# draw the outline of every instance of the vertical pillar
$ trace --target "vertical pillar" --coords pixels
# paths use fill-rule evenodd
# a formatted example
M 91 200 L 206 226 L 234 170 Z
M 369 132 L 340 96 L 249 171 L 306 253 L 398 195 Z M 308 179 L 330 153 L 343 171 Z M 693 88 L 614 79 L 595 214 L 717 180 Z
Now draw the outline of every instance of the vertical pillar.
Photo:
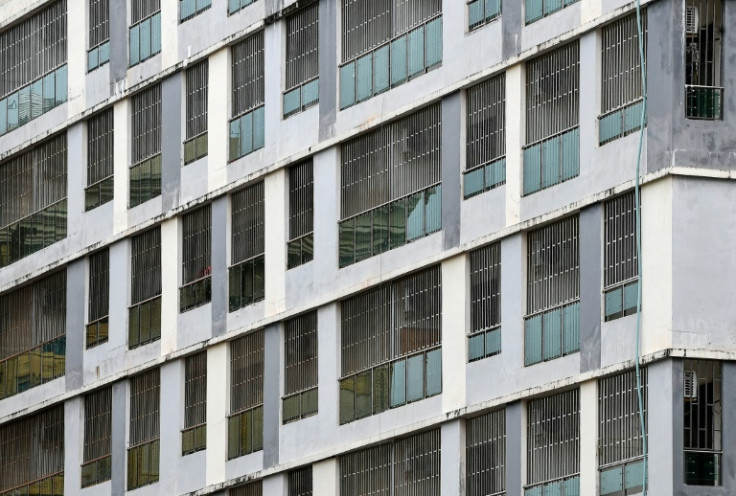
M 339 464 L 337 458 L 330 458 L 313 464 L 313 494 L 323 496 L 337 496 L 340 494 L 339 487 Z
M 525 69 L 524 64 L 518 64 L 509 68 L 506 72 L 506 113 L 506 184 L 505 188 L 506 196 L 505 210 L 506 214 L 506 226 L 516 225 L 520 220 L 520 198 L 523 181 L 523 174 L 522 147 L 525 142 L 525 113 L 524 97 Z M 504 24 L 506 15 L 504 10 Z
M 648 459 L 648 496 L 667 496 L 675 494 L 675 479 L 679 476 L 678 482 L 682 480 L 683 446 L 683 436 L 682 427 L 683 423 L 682 394 L 682 361 L 666 360 L 648 365 L 648 382 L 652 387 L 648 387 Z
M 178 302 L 181 258 L 179 239 L 180 235 L 179 218 L 174 217 L 160 224 L 161 234 L 161 269 L 162 285 L 161 308 L 161 351 L 163 355 L 175 351 L 177 347 Z
M 179 205 L 180 182 L 182 162 L 182 133 L 183 105 L 182 90 L 184 83 L 184 72 L 179 72 L 163 80 L 161 87 L 162 111 L 161 174 L 162 209 L 165 212 Z M 167 2 L 162 2 L 162 10 L 164 5 L 168 5 Z
M 580 428 L 580 495 L 597 494 L 598 471 L 597 442 L 598 405 L 597 388 L 597 380 L 592 380 L 581 384 L 579 392 L 580 406 L 579 418 Z
M 224 195 L 214 200 L 212 204 L 212 270 L 211 274 L 212 280 L 211 306 L 212 310 L 212 337 L 219 336 L 226 332 L 228 308 L 228 268 L 230 257 L 228 248 L 230 239 L 229 235 L 228 224 L 230 217 L 230 213 L 228 196 Z
M 442 213 L 443 248 L 447 249 L 458 246 L 460 238 L 460 221 L 461 189 L 460 185 L 461 171 L 461 142 L 462 116 L 461 93 L 457 92 L 444 98 L 441 105 L 441 153 Z
M 467 257 L 463 254 L 444 261 L 441 266 L 442 326 L 442 405 L 445 412 L 454 410 L 465 406 L 466 400 L 467 340 L 466 336 L 467 322 L 467 273 Z
M 130 98 L 119 100 L 114 106 L 114 134 L 113 138 L 114 152 L 113 166 L 114 170 L 114 224 L 113 229 L 114 233 L 119 233 L 127 229 L 128 219 L 129 168 L 130 164 L 129 128 L 131 104 Z
M 81 466 L 83 454 L 82 451 L 83 444 L 79 441 L 84 439 L 84 416 L 83 412 L 84 402 L 84 397 L 81 395 L 68 400 L 63 404 L 64 414 L 64 494 L 78 494 L 81 483 Z
M 183 367 L 183 360 L 177 360 L 163 365 L 160 370 L 160 461 L 158 490 L 160 494 L 179 494 L 177 488 L 178 468 L 181 457 L 181 437 L 180 430 L 182 423 L 184 398 L 183 391 L 184 378 Z
M 127 466 L 126 435 L 128 423 L 128 382 L 124 380 L 113 384 L 112 388 L 112 421 L 111 444 L 111 494 L 114 496 L 120 496 L 124 495 L 127 487 Z M 68 494 L 74 494 L 73 491 Z
M 66 278 L 67 282 L 66 291 L 66 357 L 65 361 L 66 391 L 72 391 L 81 387 L 83 383 L 83 364 L 85 344 L 85 306 L 86 268 L 86 258 L 82 258 L 68 265 L 66 269 Z
M 229 123 L 231 98 L 230 77 L 230 48 L 223 48 L 213 53 L 208 60 L 209 81 L 217 84 L 209 84 L 208 102 L 208 192 L 227 185 L 227 168 L 229 145 L 229 133 L 228 129 Z
M 319 74 L 319 141 L 332 137 L 334 133 L 334 126 L 337 110 L 337 70 L 339 59 L 338 34 L 338 27 L 339 19 L 337 2 L 329 1 L 319 3 Z
M 87 69 L 87 25 L 84 21 L 87 17 L 86 9 L 88 2 L 80 2 L 68 1 L 67 6 L 67 47 L 68 101 L 67 108 L 69 116 L 75 116 L 84 111 L 86 105 L 85 92 Z M 74 25 L 78 22 L 81 28 L 74 29 Z
M 511 495 L 522 495 L 526 472 L 525 457 L 526 437 L 525 420 L 525 407 L 524 403 L 517 401 L 506 406 L 506 461 L 505 465 L 506 473 L 506 494 Z
M 226 341 L 207 348 L 207 403 L 206 407 L 207 423 L 206 441 L 207 445 L 206 474 L 206 484 L 209 485 L 224 481 L 226 477 L 225 473 L 227 446 L 227 421 L 228 405 L 230 397 L 229 390 L 230 379 L 229 370 L 229 345 Z
M 582 210 L 579 219 L 580 286 L 580 372 L 586 372 L 600 368 L 601 364 L 601 286 L 602 220 L 602 205 L 598 203 Z
M 286 220 L 287 216 L 286 207 L 287 203 L 286 196 L 288 191 L 287 182 L 287 169 L 281 169 L 268 175 L 264 180 L 265 216 L 265 238 L 264 242 L 265 252 L 265 315 L 271 315 L 285 310 L 286 292 L 285 282 L 286 260 Z
M 281 420 L 280 409 L 280 370 L 281 328 L 280 324 L 273 324 L 266 327 L 264 334 L 264 364 L 263 427 L 263 464 L 264 468 L 275 466 L 279 461 L 279 433 Z M 264 487 L 264 494 L 271 494 L 270 492 L 266 492 Z

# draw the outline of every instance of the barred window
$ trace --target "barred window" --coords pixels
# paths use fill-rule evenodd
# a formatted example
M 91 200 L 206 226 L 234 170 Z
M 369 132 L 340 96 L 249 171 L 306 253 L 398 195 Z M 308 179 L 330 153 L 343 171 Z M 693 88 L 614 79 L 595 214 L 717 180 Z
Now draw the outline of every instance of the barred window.
M 484 414 L 467 420 L 466 425 L 466 468 L 467 472 L 466 483 L 467 496 L 505 495 L 506 426 L 505 421 L 505 410 L 503 409 Z
M 684 42 L 686 118 L 718 120 L 723 118 L 722 113 L 723 88 L 722 65 L 724 37 L 724 12 L 722 0 L 685 0 L 685 38 Z
M 441 450 L 441 438 L 439 429 L 435 429 L 344 455 L 339 456 L 340 474 L 340 496 L 393 494 L 399 496 L 421 495 L 426 496 L 440 496 Z
M 89 21 L 88 42 L 88 71 L 91 71 L 108 62 L 110 54 L 109 29 L 109 0 L 88 0 Z
M 180 289 L 180 311 L 183 312 L 211 302 L 211 206 L 209 204 L 181 217 L 183 229 L 182 235 L 183 267 L 182 281 L 183 285 Z
M 526 63 L 527 80 L 526 85 L 526 144 L 524 148 L 524 194 L 532 193 L 578 176 L 579 168 L 579 42 L 575 41 Z
M 257 0 L 228 0 L 228 14 L 232 14 L 255 2 Z
M 0 399 L 9 397 L 63 376 L 65 372 L 66 338 L 66 271 L 62 270 L 31 284 L 22 287 L 0 296 L 0 377 Z
M 132 97 L 132 142 L 132 160 L 133 164 L 130 170 L 130 199 L 129 203 L 131 208 L 160 195 L 161 191 L 161 85 L 157 84 Z
M 527 267 L 527 315 L 525 319 L 525 364 L 527 365 L 556 358 L 579 350 L 579 309 L 580 287 L 579 264 L 579 220 L 577 215 L 543 227 L 529 233 L 527 243 L 528 254 Z
M 184 163 L 188 164 L 207 155 L 208 151 L 208 61 L 206 60 L 186 70 L 186 89 L 187 93 L 186 108 L 186 140 L 184 144 Z
M 229 490 L 229 496 L 262 496 L 262 481 L 258 480 L 236 488 Z
M 720 362 L 705 360 L 684 360 L 683 365 L 684 416 L 683 420 L 684 430 L 685 485 L 716 486 L 721 485 L 722 459 L 723 448 L 722 443 L 723 416 L 722 387 L 722 367 Z
M 105 248 L 89 257 L 88 302 L 88 323 L 86 327 L 86 348 L 90 348 L 108 341 L 109 309 L 109 249 Z
M 0 268 L 9 265 L 46 247 L 65 238 L 67 233 L 67 145 L 66 134 L 60 134 L 22 154 L 7 160 L 0 164 Z
M 288 496 L 312 496 L 313 492 L 313 481 L 312 466 L 308 466 L 299 469 L 293 470 L 288 473 Z
M 442 0 L 342 0 L 342 64 L 339 69 L 340 85 L 340 108 L 344 109 L 407 81 L 426 72 L 442 62 Z
M 606 202 L 604 206 L 604 231 L 605 235 L 604 262 L 604 280 L 605 320 L 607 321 L 633 314 L 637 312 L 639 279 L 636 234 L 636 207 L 634 191 L 632 191 Z
M 158 368 L 130 378 L 130 417 L 128 458 L 127 462 L 128 474 L 127 487 L 129 491 L 145 485 L 156 483 L 159 479 L 160 437 L 160 374 Z
M 441 393 L 442 389 L 441 364 L 441 276 L 439 267 L 433 267 L 404 278 L 378 286 L 341 302 L 341 341 L 340 424 L 346 423 L 415 401 Z
M 211 7 L 212 0 L 179 0 L 180 10 L 180 22 L 184 22 L 203 12 Z
M 346 143 L 341 146 L 341 219 L 339 226 L 340 268 L 395 248 L 440 230 L 442 226 L 441 209 L 441 109 L 439 104 L 434 104 L 415 113 Z
M 56 406 L 36 414 L 6 423 L 0 427 L 0 491 L 4 494 L 41 494 L 32 491 L 46 490 L 43 494 L 64 494 L 64 405 L 61 403 Z
M 260 31 L 231 48 L 232 64 L 232 114 L 233 118 L 230 122 L 229 160 L 233 161 L 254 151 L 264 146 L 264 50 L 263 31 Z
M 231 342 L 230 347 L 231 383 L 230 414 L 228 418 L 228 460 L 257 451 L 263 450 L 263 394 L 264 372 L 264 332 L 261 328 Z
M 0 32 L 0 136 L 12 131 L 67 101 L 67 0 L 59 0 L 55 2 L 48 2 L 45 7 L 28 18 Z
M 304 315 L 285 321 L 285 383 L 283 405 L 283 419 L 284 423 L 300 419 L 316 414 L 318 410 L 318 337 L 317 312 L 313 311 Z
M 112 107 L 87 120 L 87 186 L 85 190 L 85 209 L 90 210 L 113 199 L 114 190 L 114 113 Z
M 501 14 L 501 0 L 473 0 L 468 3 L 468 21 L 469 29 L 472 30 L 476 29 L 498 18 Z
M 496 187 L 505 183 L 506 178 L 505 141 L 505 74 L 501 74 L 467 90 L 466 127 L 467 131 L 466 156 L 466 165 L 464 173 L 464 197 L 467 198 Z
M 580 0 L 526 0 L 525 7 L 525 21 L 527 25 L 539 20 L 560 10 L 579 1 Z
M 501 352 L 501 246 L 497 243 L 476 250 L 470 253 L 470 288 L 471 310 L 471 327 L 468 345 L 468 360 L 472 361 L 491 356 Z
M 83 461 L 81 468 L 81 487 L 88 487 L 111 479 L 111 440 L 112 418 L 112 387 L 109 386 L 84 396 L 84 438 Z
M 161 0 L 131 0 L 131 26 L 129 29 L 129 66 L 132 67 L 157 54 L 161 51 L 161 21 L 160 6 Z
M 616 375 L 598 380 L 599 452 L 600 474 L 600 495 L 624 496 L 642 493 L 643 472 L 644 468 L 642 435 L 640 423 L 636 374 L 633 369 Z M 647 416 L 647 376 L 646 369 L 641 369 L 641 375 L 643 408 L 645 423 Z
M 205 351 L 185 358 L 185 424 L 182 433 L 182 454 L 186 455 L 206 448 L 206 415 L 207 393 L 207 353 Z
M 264 187 L 263 182 L 259 182 L 231 195 L 232 205 L 231 232 L 231 259 L 232 265 L 229 269 L 229 308 L 231 312 L 250 304 L 264 299 L 265 295 L 264 248 Z
M 293 268 L 313 260 L 313 218 L 314 214 L 313 207 L 314 202 L 313 195 L 313 163 L 311 159 L 289 168 L 289 229 L 288 256 L 288 268 Z
M 161 242 L 160 226 L 132 238 L 131 261 L 131 306 L 129 310 L 129 349 L 160 339 L 161 327 Z
M 579 494 L 580 448 L 579 405 L 579 389 L 572 390 L 529 401 L 528 406 L 527 433 L 527 495 L 532 487 L 541 487 L 542 494 Z
M 318 55 L 319 37 L 319 3 L 315 2 L 311 5 L 288 17 L 286 21 L 286 90 L 283 97 L 283 113 L 285 117 L 295 114 L 317 103 L 319 98 L 319 59 Z
M 643 104 L 642 92 L 641 63 L 637 19 L 635 13 L 606 26 L 602 30 L 602 114 L 599 118 L 599 143 L 604 144 L 640 129 Z M 647 51 L 647 17 L 645 9 L 641 16 L 644 52 L 645 58 Z

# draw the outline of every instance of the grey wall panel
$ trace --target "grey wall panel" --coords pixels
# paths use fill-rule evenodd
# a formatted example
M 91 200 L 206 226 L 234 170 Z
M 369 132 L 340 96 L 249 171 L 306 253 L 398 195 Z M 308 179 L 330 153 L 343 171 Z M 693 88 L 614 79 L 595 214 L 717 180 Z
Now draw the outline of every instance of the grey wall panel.
M 443 248 L 447 249 L 458 246 L 460 238 L 460 221 L 461 193 L 460 181 L 461 175 L 461 142 L 462 116 L 461 93 L 457 92 L 442 100 L 441 120 L 442 124 L 441 145 L 441 160 L 442 168 L 441 172 L 442 190 L 442 214 Z
M 226 330 L 228 307 L 228 275 L 227 268 L 229 261 L 227 257 L 227 244 L 229 240 L 227 236 L 228 206 L 228 195 L 217 198 L 212 204 L 212 270 L 211 274 L 212 280 L 212 298 L 211 302 L 212 320 L 212 337 L 224 334 Z
M 280 374 L 281 324 L 272 324 L 265 329 L 264 342 L 264 366 L 263 429 L 263 457 L 264 469 L 279 464 L 279 448 L 280 412 L 281 401 L 280 394 Z
M 581 211 L 580 216 L 580 305 L 580 369 L 581 373 L 601 368 L 601 290 L 602 216 L 602 205 L 598 203 Z
M 182 135 L 181 137 L 183 108 L 182 91 L 184 80 L 184 73 L 180 72 L 163 81 L 161 90 L 162 126 L 161 130 L 162 134 L 161 151 L 162 156 L 161 175 L 161 189 L 163 210 L 166 211 L 178 206 L 179 200 L 180 181 L 181 171 Z
M 82 386 L 83 382 L 83 371 L 85 328 L 85 294 L 86 264 L 87 260 L 83 258 L 67 266 L 66 273 L 67 282 L 66 295 L 67 304 L 66 311 L 66 385 L 67 391 L 72 391 Z
M 337 27 L 338 1 L 321 1 L 319 7 L 319 123 L 319 139 L 323 140 L 333 136 L 337 109 L 337 68 L 336 64 L 337 56 Z

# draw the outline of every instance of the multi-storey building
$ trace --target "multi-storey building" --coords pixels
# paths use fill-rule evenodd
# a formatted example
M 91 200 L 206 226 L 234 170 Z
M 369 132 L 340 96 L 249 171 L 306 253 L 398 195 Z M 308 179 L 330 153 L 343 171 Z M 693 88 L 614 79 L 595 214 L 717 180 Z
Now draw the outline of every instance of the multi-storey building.
M 0 495 L 430 495 L 628 495 L 641 493 L 646 469 L 649 495 L 724 495 L 736 492 L 736 237 L 736 98 L 736 3 L 729 0 L 641 0 L 559 0 L 2 0 L 0 4 Z

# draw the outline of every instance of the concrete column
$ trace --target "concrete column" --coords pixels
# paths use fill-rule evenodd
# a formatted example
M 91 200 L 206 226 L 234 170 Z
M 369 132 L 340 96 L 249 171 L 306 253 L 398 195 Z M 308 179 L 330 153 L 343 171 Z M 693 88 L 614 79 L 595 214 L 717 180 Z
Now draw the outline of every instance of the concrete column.
M 110 63 L 109 61 L 110 85 L 113 89 L 118 81 L 124 80 L 128 65 L 128 2 L 118 2 L 112 1 L 109 6 Z
M 109 246 L 109 284 L 110 296 L 108 345 L 110 349 L 127 348 L 128 334 L 128 306 L 130 302 L 130 278 L 129 274 L 130 258 L 130 240 L 126 239 Z
M 580 148 L 579 152 L 580 176 L 585 177 L 595 174 L 599 164 L 595 163 L 593 158 L 599 143 L 597 117 L 600 113 L 601 73 L 600 59 L 601 53 L 598 30 L 594 30 L 580 37 L 579 44 L 580 56 L 579 85 L 579 116 Z
M 339 487 L 339 464 L 337 458 L 330 458 L 313 464 L 313 494 L 321 496 L 337 496 L 340 494 Z
M 504 371 L 515 371 L 524 368 L 524 322 L 522 317 L 525 312 L 525 280 L 526 271 L 525 240 L 523 234 L 517 234 L 501 240 L 501 291 L 502 347 L 501 359 Z
M 506 164 L 506 202 L 505 206 L 506 218 L 506 226 L 516 225 L 520 219 L 520 198 L 523 181 L 523 174 L 522 147 L 525 142 L 525 104 L 524 100 L 525 68 L 523 64 L 518 64 L 509 68 L 506 72 Z M 506 15 L 504 10 L 504 23 Z
M 113 139 L 114 145 L 114 222 L 113 229 L 114 233 L 119 233 L 127 229 L 128 218 L 127 214 L 128 208 L 129 173 L 130 157 L 129 135 L 130 111 L 131 106 L 130 99 L 126 98 L 117 102 L 114 106 L 114 135 Z
M 161 263 L 162 285 L 161 308 L 161 353 L 165 355 L 176 350 L 177 346 L 177 338 L 178 304 L 181 257 L 179 240 L 180 236 L 179 218 L 175 217 L 164 222 L 160 225 L 161 233 Z
M 185 111 L 184 102 L 182 95 L 184 83 L 184 72 L 179 72 L 164 80 L 161 85 L 162 105 L 162 131 L 161 153 L 162 165 L 161 190 L 163 211 L 167 211 L 179 205 L 181 169 L 183 163 L 182 154 L 182 124 Z M 162 2 L 162 12 L 165 5 L 173 4 L 173 2 Z M 164 30 L 163 21 L 162 22 L 162 30 Z
M 162 1 L 161 4 L 161 57 L 161 66 L 163 70 L 176 64 L 178 60 L 179 46 L 178 34 L 179 18 L 179 6 L 180 2 L 170 2 Z
M 466 335 L 467 327 L 468 258 L 464 254 L 444 261 L 441 267 L 442 327 L 442 407 L 445 412 L 455 410 L 466 405 L 466 384 L 467 340 Z
M 68 400 L 63 404 L 64 414 L 64 494 L 78 494 L 81 486 L 81 465 L 83 457 L 84 421 L 84 396 L 78 396 Z
M 442 129 L 441 136 L 441 153 L 442 213 L 443 248 L 448 249 L 458 245 L 460 238 L 460 222 L 461 190 L 460 179 L 462 175 L 461 158 L 461 139 L 463 124 L 461 98 L 461 93 L 457 92 L 442 99 L 441 114 Z
M 266 327 L 264 334 L 264 363 L 263 426 L 263 468 L 273 467 L 279 463 L 279 434 L 281 423 L 280 409 L 281 405 L 280 384 L 281 356 L 281 324 L 273 324 Z M 263 491 L 266 495 L 272 493 Z
M 86 226 L 83 221 L 84 209 L 84 190 L 87 179 L 87 155 L 86 122 L 83 121 L 69 128 L 66 135 L 67 143 L 67 235 L 70 239 L 84 237 Z
M 441 494 L 444 496 L 459 496 L 464 493 L 465 480 L 466 469 L 465 444 L 465 420 L 456 419 L 456 420 L 442 424 L 441 429 L 441 461 L 440 465 L 443 476 L 441 478 Z
M 592 380 L 581 384 L 579 389 L 580 409 L 579 415 L 580 431 L 580 494 L 591 495 L 597 494 L 598 484 L 598 459 L 597 455 L 598 409 L 597 380 Z
M 66 289 L 66 358 L 65 362 L 66 390 L 71 392 L 81 387 L 83 383 L 84 354 L 85 344 L 85 302 L 86 272 L 87 258 L 82 258 L 68 265 L 66 269 L 67 284 Z
M 503 45 L 502 55 L 504 60 L 511 58 L 519 54 L 521 50 L 521 35 L 524 24 L 522 13 L 522 2 L 507 2 L 502 6 L 503 14 L 500 20 L 503 24 L 503 37 L 502 41 Z M 510 116 L 507 112 L 507 124 Z M 507 153 L 511 149 L 507 148 Z M 507 79 L 507 88 L 509 87 Z
M 648 365 L 648 382 L 652 387 L 648 387 L 648 441 L 648 468 L 649 496 L 670 496 L 674 494 L 675 477 L 679 476 L 682 481 L 682 415 L 682 361 L 665 360 Z M 679 462 L 679 466 L 674 465 Z
M 160 370 L 160 460 L 158 489 L 161 494 L 179 494 L 177 488 L 178 470 L 180 466 L 181 450 L 181 438 L 180 429 L 182 425 L 184 398 L 183 389 L 184 379 L 183 360 L 177 360 L 163 365 Z
M 111 492 L 112 496 L 124 496 L 127 485 L 127 451 L 126 453 L 127 440 L 126 435 L 128 423 L 128 382 L 124 380 L 113 384 L 112 388 L 112 421 L 111 444 L 111 462 L 112 466 L 111 475 Z
M 209 81 L 218 83 L 209 85 L 211 89 L 208 94 L 208 192 L 227 185 L 227 166 L 229 145 L 228 130 L 231 109 L 230 105 L 231 97 L 230 54 L 229 48 L 223 48 L 210 55 L 208 60 L 209 66 Z
M 506 495 L 523 495 L 523 487 L 526 476 L 525 454 L 526 450 L 526 427 L 525 404 L 521 402 L 516 402 L 506 405 L 506 461 L 505 465 L 506 475 Z
M 312 263 L 314 267 L 314 287 L 331 287 L 334 283 L 337 271 L 339 250 L 338 233 L 338 223 L 340 215 L 340 182 L 339 147 L 335 146 L 328 149 L 314 156 L 313 163 L 314 198 L 319 200 L 314 202 L 314 259 Z
M 286 261 L 286 227 L 287 213 L 286 209 L 288 189 L 286 169 L 281 169 L 266 176 L 264 181 L 265 237 L 265 273 L 267 274 L 265 282 L 265 315 L 271 315 L 285 310 L 286 292 L 285 283 Z
M 333 136 L 337 109 L 337 94 L 338 64 L 339 60 L 338 51 L 338 34 L 337 24 L 339 20 L 337 2 L 320 2 L 318 15 L 320 20 L 319 31 L 319 125 L 319 141 L 325 140 Z
M 340 340 L 340 307 L 338 302 L 319 308 L 318 313 L 318 412 L 322 426 L 337 426 L 339 422 L 339 392 L 338 381 L 340 374 L 341 345 Z
M 262 494 L 270 496 L 284 496 L 288 495 L 288 480 L 287 473 L 283 472 L 263 479 L 262 484 Z
M 585 372 L 600 368 L 601 364 L 601 280 L 602 268 L 601 264 L 602 242 L 602 204 L 597 203 L 581 211 L 579 219 L 580 292 L 580 371 Z
M 225 480 L 225 474 L 227 447 L 227 418 L 229 399 L 229 343 L 224 342 L 207 348 L 207 404 L 206 408 L 207 420 L 207 437 L 206 484 L 211 485 Z
M 67 2 L 67 49 L 68 99 L 67 108 L 69 117 L 78 115 L 84 111 L 86 103 L 85 94 L 87 67 L 87 29 L 74 29 L 74 23 L 79 21 L 82 26 L 88 26 L 84 21 L 86 17 L 86 10 L 87 2 L 73 2 Z
M 229 235 L 228 222 L 230 218 L 229 198 L 226 194 L 214 200 L 212 204 L 212 270 L 211 274 L 212 282 L 212 298 L 211 302 L 212 316 L 212 336 L 220 336 L 226 332 L 226 328 L 228 308 L 228 267 L 230 259 L 228 248 L 230 239 Z
M 283 103 L 282 92 L 284 75 L 282 69 L 283 62 L 285 55 L 285 22 L 277 22 L 270 25 L 263 31 L 264 43 L 264 79 L 265 115 L 264 119 L 265 133 L 265 148 L 278 147 L 282 138 L 279 132 L 283 116 Z

